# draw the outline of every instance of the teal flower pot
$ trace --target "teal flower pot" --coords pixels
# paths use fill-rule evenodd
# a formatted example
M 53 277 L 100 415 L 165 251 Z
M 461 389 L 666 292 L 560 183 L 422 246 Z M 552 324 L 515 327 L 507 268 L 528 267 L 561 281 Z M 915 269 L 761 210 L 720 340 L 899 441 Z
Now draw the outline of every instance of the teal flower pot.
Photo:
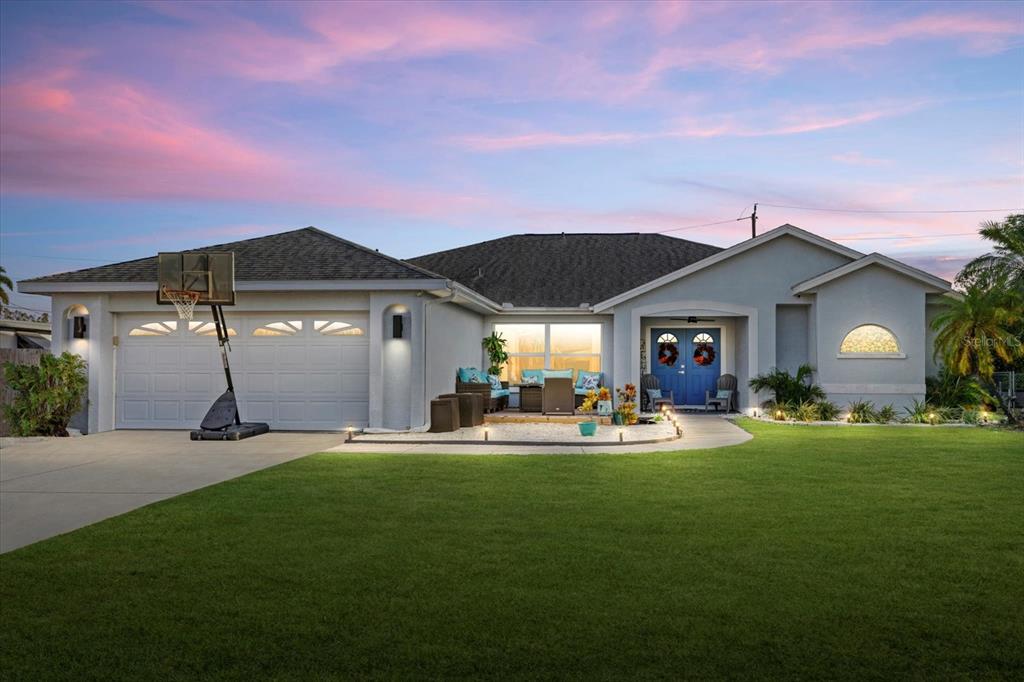
M 586 422 L 579 422 L 578 426 L 581 436 L 594 436 L 597 431 L 598 423 L 595 421 L 588 421 Z

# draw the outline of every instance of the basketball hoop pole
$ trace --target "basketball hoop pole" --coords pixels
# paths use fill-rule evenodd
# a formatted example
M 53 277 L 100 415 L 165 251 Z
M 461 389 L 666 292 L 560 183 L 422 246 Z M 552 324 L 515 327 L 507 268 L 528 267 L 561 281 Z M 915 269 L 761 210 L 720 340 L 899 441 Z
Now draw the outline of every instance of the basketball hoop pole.
M 223 311 L 222 306 L 217 304 L 211 304 L 211 310 L 215 325 L 228 390 L 234 395 L 234 387 L 230 369 L 228 356 L 229 342 L 228 329 Z M 234 419 L 236 425 L 241 425 L 240 415 L 236 408 Z

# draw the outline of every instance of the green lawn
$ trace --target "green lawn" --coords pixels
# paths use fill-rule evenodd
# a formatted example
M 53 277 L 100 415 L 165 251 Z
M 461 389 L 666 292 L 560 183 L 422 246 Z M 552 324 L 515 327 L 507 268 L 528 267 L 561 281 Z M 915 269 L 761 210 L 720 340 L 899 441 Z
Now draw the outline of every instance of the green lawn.
M 1024 435 L 978 429 L 796 427 L 747 422 L 756 439 L 733 448 L 660 454 L 520 457 L 316 455 L 171 500 L 0 557 L 0 677 L 13 679 L 419 677 L 829 677 L 1015 677 L 1024 672 Z

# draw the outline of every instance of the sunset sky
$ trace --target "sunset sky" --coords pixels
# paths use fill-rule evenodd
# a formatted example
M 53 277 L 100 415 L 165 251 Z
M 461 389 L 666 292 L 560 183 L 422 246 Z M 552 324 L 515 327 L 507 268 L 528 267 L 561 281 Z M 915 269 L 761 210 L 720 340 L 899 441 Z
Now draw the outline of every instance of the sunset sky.
M 757 201 L 763 230 L 789 222 L 865 252 L 880 251 L 948 278 L 984 245 L 973 235 L 979 222 L 1008 212 L 928 214 L 915 211 L 1022 208 L 1024 195 L 1024 3 L 709 3 L 283 4 L 2 2 L 0 11 L 0 263 L 17 279 L 313 225 L 396 256 L 408 257 L 516 232 L 661 231 L 723 221 L 670 234 L 726 246 L 749 237 L 749 222 L 735 222 Z M 46 310 L 47 298 L 20 295 L 15 304 Z

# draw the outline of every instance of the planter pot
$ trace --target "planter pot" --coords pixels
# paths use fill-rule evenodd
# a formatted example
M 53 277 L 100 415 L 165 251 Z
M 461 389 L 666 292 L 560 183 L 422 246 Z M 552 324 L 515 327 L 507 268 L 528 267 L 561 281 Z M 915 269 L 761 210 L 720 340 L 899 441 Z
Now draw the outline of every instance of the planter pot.
M 584 422 L 579 422 L 578 426 L 581 436 L 594 436 L 597 431 L 598 425 L 596 421 L 586 421 Z
M 609 401 L 597 401 L 597 411 L 598 415 L 603 416 L 610 416 L 613 411 L 612 401 L 608 400 Z
M 612 415 L 613 420 L 613 424 L 620 426 L 624 425 L 624 421 L 623 416 L 617 412 Z

